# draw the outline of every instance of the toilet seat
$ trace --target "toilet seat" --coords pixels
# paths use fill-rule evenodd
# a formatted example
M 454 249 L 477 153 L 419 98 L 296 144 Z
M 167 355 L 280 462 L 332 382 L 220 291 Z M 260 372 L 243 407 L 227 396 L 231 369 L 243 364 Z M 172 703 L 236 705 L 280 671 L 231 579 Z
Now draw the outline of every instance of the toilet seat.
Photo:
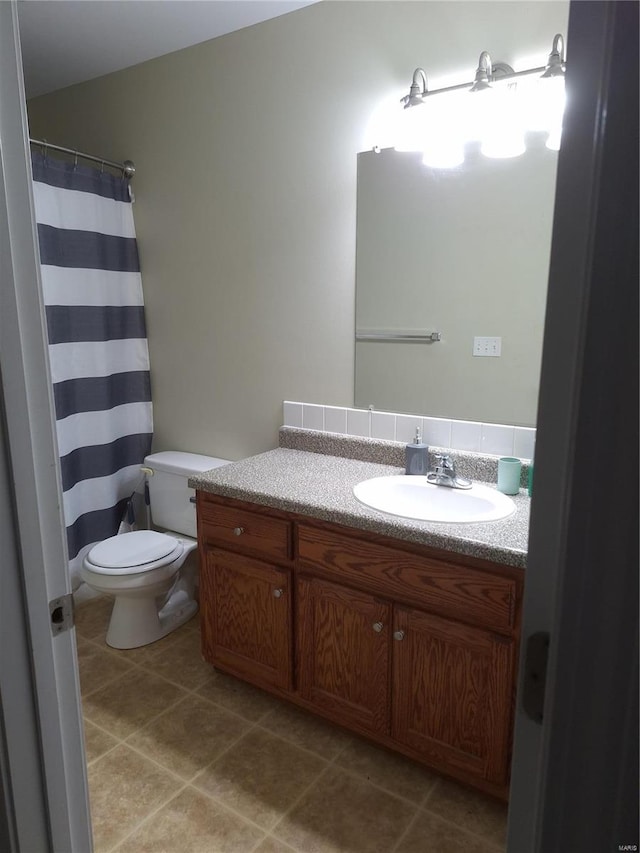
M 131 532 L 111 537 L 94 546 L 85 558 L 85 567 L 98 574 L 117 576 L 131 575 L 150 571 L 156 568 L 168 565 L 180 557 L 183 551 L 183 543 L 172 536 L 154 531 L 143 530 Z

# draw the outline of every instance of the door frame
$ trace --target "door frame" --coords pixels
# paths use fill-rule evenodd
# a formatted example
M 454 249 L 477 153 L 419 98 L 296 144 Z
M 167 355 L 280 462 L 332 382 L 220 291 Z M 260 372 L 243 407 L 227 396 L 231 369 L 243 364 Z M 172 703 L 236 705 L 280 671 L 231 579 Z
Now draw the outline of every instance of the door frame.
M 0 364 L 2 416 L 0 482 L 1 533 L 4 548 L 2 573 L 0 666 L 1 716 L 0 757 L 4 814 L 0 827 L 9 837 L 10 850 L 92 851 L 75 629 L 53 634 L 49 606 L 50 601 L 71 593 L 55 434 L 55 425 L 33 203 L 26 108 L 16 1 L 0 2 L 0 214 Z
M 637 407 L 628 383 L 622 392 L 598 363 L 637 366 L 632 350 L 637 328 L 637 174 L 637 75 L 628 71 L 629 56 L 637 62 L 637 2 L 571 2 L 568 42 L 576 103 L 569 108 L 560 156 L 539 408 L 539 425 L 523 637 L 539 629 L 550 631 L 551 646 L 543 725 L 527 720 L 518 702 L 509 833 L 510 851 L 603 850 L 634 841 L 618 834 L 637 810 L 637 712 L 637 591 L 637 538 L 629 509 L 637 505 L 637 466 L 633 459 Z M 47 363 L 32 205 L 24 92 L 15 0 L 0 3 L 0 205 L 7 216 L 0 218 L 0 366 L 3 396 L 3 453 L 0 457 L 0 532 L 7 546 L 2 573 L 2 629 L 11 639 L 0 646 L 0 771 L 0 839 L 9 838 L 12 849 L 91 851 L 91 843 L 74 630 L 52 637 L 47 602 L 69 592 Z M 636 272 L 623 264 L 614 269 L 601 263 L 628 251 L 629 236 L 635 244 Z M 619 166 L 636 164 L 625 180 L 635 193 L 635 210 L 629 210 L 628 192 L 619 193 Z M 614 477 L 617 467 L 632 476 L 616 478 L 616 490 L 603 490 L 599 471 Z M 577 756 L 596 754 L 587 779 Z M 617 306 L 606 300 L 615 273 Z M 603 584 L 602 553 L 607 553 L 607 583 Z M 635 132 L 633 157 L 624 152 Z M 605 749 L 592 749 L 606 731 Z M 600 632 L 587 630 L 595 616 Z
M 508 850 L 523 853 L 619 850 L 618 845 L 638 845 L 638 332 L 638 2 L 571 2 L 568 33 L 567 107 L 558 168 L 539 404 L 535 472 L 525 589 L 520 672 L 509 817 Z M 522 707 L 529 638 L 538 632 L 549 634 L 549 654 L 542 723 L 529 718 Z

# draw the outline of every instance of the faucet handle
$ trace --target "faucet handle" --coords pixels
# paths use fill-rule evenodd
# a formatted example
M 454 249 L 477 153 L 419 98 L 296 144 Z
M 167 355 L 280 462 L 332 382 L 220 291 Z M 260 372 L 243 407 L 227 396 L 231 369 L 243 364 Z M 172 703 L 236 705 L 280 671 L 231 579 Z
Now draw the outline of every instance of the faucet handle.
M 472 486 L 472 481 L 466 478 L 457 475 L 454 460 L 447 454 L 442 454 L 434 453 L 435 464 L 432 470 L 428 473 L 427 478 L 428 482 L 435 485 L 444 486 L 460 489 L 470 489 Z
M 455 465 L 452 459 L 448 454 L 434 454 L 436 462 L 436 469 L 441 469 L 447 472 L 455 472 Z

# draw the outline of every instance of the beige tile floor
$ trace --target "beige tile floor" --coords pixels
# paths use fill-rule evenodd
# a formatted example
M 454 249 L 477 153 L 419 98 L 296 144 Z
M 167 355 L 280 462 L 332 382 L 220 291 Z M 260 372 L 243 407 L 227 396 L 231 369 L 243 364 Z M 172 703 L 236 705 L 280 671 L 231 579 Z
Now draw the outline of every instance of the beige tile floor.
M 76 611 L 79 664 L 83 703 L 91 810 L 96 853 L 370 853 L 499 853 L 505 846 L 506 807 L 439 777 L 414 763 L 376 747 L 244 683 L 217 672 L 200 658 L 198 618 L 158 643 L 138 650 L 116 651 L 107 647 L 104 641 L 111 600 L 102 597 L 83 602 Z

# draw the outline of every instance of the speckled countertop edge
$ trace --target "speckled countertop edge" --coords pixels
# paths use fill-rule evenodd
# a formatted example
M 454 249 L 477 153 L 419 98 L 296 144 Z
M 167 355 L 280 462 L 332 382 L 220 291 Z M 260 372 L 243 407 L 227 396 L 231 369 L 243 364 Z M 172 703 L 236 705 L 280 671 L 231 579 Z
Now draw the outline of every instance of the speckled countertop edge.
M 424 522 L 397 517 L 371 509 L 357 501 L 353 494 L 353 486 L 365 479 L 403 473 L 403 467 L 303 450 L 281 447 L 274 450 L 196 475 L 189 480 L 190 487 L 217 494 L 311 517 L 362 530 L 366 530 L 398 539 L 523 568 L 526 564 L 530 498 L 523 492 L 513 498 L 517 510 L 512 516 L 498 521 L 479 524 L 451 524 Z
M 279 431 L 279 446 L 299 450 L 396 466 L 405 468 L 405 444 L 401 442 L 324 432 L 292 427 L 281 427 Z M 429 449 L 430 463 L 434 464 L 434 453 L 445 453 L 452 458 L 460 475 L 484 483 L 495 483 L 497 479 L 497 469 L 499 456 L 440 447 L 431 445 Z M 530 460 L 522 458 L 521 487 L 526 488 Z

